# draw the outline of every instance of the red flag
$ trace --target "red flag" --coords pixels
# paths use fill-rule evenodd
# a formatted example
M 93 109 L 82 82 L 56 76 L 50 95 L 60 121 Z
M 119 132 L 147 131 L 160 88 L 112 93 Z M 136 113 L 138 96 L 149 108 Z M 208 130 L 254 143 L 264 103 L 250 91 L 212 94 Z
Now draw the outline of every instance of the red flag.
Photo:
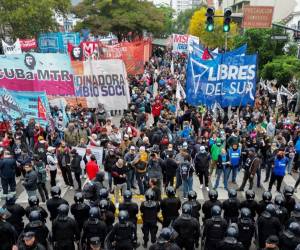
M 207 60 L 211 59 L 211 56 L 208 49 L 206 48 L 203 53 L 202 58 L 203 60 Z
M 47 117 L 46 110 L 39 96 L 38 99 L 38 118 L 40 118 L 44 120 L 47 120 Z

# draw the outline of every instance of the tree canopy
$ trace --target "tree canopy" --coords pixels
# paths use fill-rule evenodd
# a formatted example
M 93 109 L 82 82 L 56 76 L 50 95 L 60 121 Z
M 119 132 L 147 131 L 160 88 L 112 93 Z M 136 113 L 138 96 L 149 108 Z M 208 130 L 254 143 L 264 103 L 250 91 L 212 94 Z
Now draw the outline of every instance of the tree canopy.
M 74 7 L 74 12 L 82 21 L 75 27 L 79 30 L 83 28 L 89 28 L 94 34 L 105 34 L 112 32 L 118 36 L 119 38 L 132 32 L 140 36 L 144 30 L 154 33 L 165 32 L 166 16 L 165 8 L 158 8 L 151 2 L 135 0 L 84 0 Z
M 283 49 L 285 42 L 279 41 L 275 41 L 271 40 L 271 35 L 278 35 L 283 34 L 281 30 L 273 29 L 247 29 L 243 35 L 235 37 L 235 41 L 236 47 L 246 43 L 248 44 L 248 50 L 247 52 L 251 54 L 258 53 L 259 61 L 258 59 L 259 66 L 260 71 L 264 65 L 271 61 L 276 57 L 284 54 Z
M 213 32 L 206 32 L 206 8 L 203 7 L 199 10 L 195 11 L 190 21 L 189 28 L 189 34 L 199 37 L 201 43 L 206 46 L 210 48 L 214 48 L 218 47 L 220 48 L 224 47 L 225 43 L 225 39 L 226 33 L 223 32 L 223 18 L 215 17 L 214 20 L 214 27 L 215 27 Z M 228 37 L 228 47 L 229 49 L 234 47 L 234 38 L 237 34 L 237 25 L 231 20 L 231 27 L 230 32 L 227 33 Z M 223 14 L 221 10 L 218 10 L 214 13 L 217 15 L 221 15 Z
M 176 19 L 174 21 L 174 33 L 185 34 L 188 32 L 189 24 L 190 21 L 193 15 L 196 10 L 194 9 L 187 9 L 187 10 L 180 12 Z
M 16 38 L 25 38 L 32 37 L 36 36 L 39 32 L 52 31 L 57 29 L 57 24 L 54 18 L 54 13 L 61 14 L 67 13 L 71 6 L 70 0 L 25 0 L 5 0 L 0 2 L 0 22 L 2 30 L 7 30 L 6 35 L 8 35 L 15 39 Z
M 296 57 L 284 55 L 276 58 L 264 65 L 261 72 L 261 76 L 265 79 L 268 80 L 272 80 L 276 79 L 279 86 L 282 85 L 287 85 L 291 80 L 295 79 L 299 80 L 300 78 L 299 67 L 300 69 L 300 62 Z

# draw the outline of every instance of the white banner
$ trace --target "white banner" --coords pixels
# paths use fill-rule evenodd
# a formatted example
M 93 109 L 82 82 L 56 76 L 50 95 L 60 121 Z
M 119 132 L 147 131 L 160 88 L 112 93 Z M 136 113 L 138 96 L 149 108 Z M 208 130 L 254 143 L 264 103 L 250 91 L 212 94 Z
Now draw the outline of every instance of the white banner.
M 199 45 L 199 37 L 194 36 L 190 35 L 188 37 L 188 52 L 191 53 L 192 53 L 194 48 L 194 44 Z
M 72 147 L 72 149 L 76 149 L 77 152 L 80 156 L 84 157 L 85 153 L 86 153 L 86 149 L 91 149 L 91 153 L 96 156 L 97 163 L 99 166 L 102 165 L 103 157 L 103 147 L 97 147 L 91 146 L 87 146 L 87 148 L 76 147 Z
M 74 83 L 75 87 L 76 96 L 85 97 L 87 101 L 87 106 L 90 108 L 97 108 L 99 104 L 103 104 L 107 110 L 120 110 L 127 109 L 130 98 L 127 78 L 127 74 L 124 62 L 119 59 L 111 59 L 107 60 L 88 60 L 83 63 L 84 66 L 83 75 L 76 75 Z
M 187 35 L 173 34 L 172 36 L 173 52 L 183 53 L 187 53 L 188 51 L 188 45 L 189 35 Z
M 15 43 L 13 45 L 9 45 L 2 40 L 2 45 L 3 51 L 5 55 L 14 54 L 22 54 L 22 52 L 20 42 L 18 38 Z

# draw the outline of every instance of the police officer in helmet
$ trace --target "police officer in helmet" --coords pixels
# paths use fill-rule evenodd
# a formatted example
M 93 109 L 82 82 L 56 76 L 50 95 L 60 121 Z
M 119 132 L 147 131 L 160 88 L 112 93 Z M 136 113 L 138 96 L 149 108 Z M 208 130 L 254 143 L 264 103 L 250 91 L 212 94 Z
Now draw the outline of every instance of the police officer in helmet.
M 258 204 L 256 200 L 255 199 L 255 192 L 252 190 L 248 190 L 245 192 L 246 200 L 242 201 L 240 207 L 243 208 L 248 208 L 251 212 L 252 219 L 254 220 L 256 216 L 256 212 L 258 207 Z
M 173 230 L 175 229 L 168 227 L 164 227 L 166 228 L 162 228 L 156 243 L 155 243 L 151 246 L 150 246 L 149 250 L 179 250 L 181 249 L 177 244 L 173 242 L 177 236 L 178 236 L 176 231 Z M 174 235 L 175 233 L 175 237 Z
M 78 192 L 74 194 L 74 201 L 75 203 L 71 205 L 70 211 L 78 225 L 79 230 L 81 233 L 83 226 L 84 222 L 89 218 L 89 214 L 90 208 L 85 202 L 84 204 L 84 198 L 82 193 L 80 192 Z
M 167 197 L 162 200 L 161 203 L 161 207 L 163 219 L 163 227 L 168 227 L 172 221 L 174 221 L 179 215 L 179 210 L 181 207 L 181 202 L 179 198 L 175 196 L 175 190 L 172 186 L 168 186 L 166 189 L 166 191 Z
M 228 199 L 223 202 L 224 217 L 227 221 L 229 223 L 236 223 L 238 219 L 239 216 L 240 202 L 237 198 L 237 193 L 235 189 L 229 189 L 228 192 Z
M 239 219 L 238 218 L 238 223 L 237 223 L 239 231 L 238 241 L 240 241 L 243 245 L 245 249 L 245 250 L 249 250 L 251 245 L 251 242 L 255 232 L 255 225 L 251 212 L 249 208 L 243 207 L 241 210 L 241 215 Z
M 244 247 L 241 242 L 238 241 L 239 231 L 237 224 L 233 223 L 231 224 L 230 224 L 226 232 L 226 237 L 222 241 L 218 243 L 216 250 L 244 250 Z
M 118 217 L 119 221 L 119 222 L 114 225 L 111 232 L 110 232 L 105 241 L 106 243 L 106 248 L 107 244 L 111 243 L 111 245 L 115 247 L 115 250 L 133 250 L 136 246 L 136 240 L 137 238 L 136 233 L 136 229 L 134 224 L 128 220 L 129 216 L 128 212 L 125 210 L 121 210 Z
M 291 222 L 293 223 L 289 224 L 288 228 L 280 233 L 279 238 L 279 248 L 285 250 L 296 249 L 297 245 L 300 244 L 300 227 L 299 223 L 295 222 Z
M 192 216 L 192 206 L 189 204 L 184 204 L 182 207 L 182 215 L 180 216 L 174 221 L 173 226 L 174 229 L 178 234 L 176 241 L 179 247 L 183 248 L 187 250 L 192 250 L 199 247 L 200 227 L 198 220 L 193 217 Z
M 188 192 L 188 201 L 187 201 L 183 204 L 190 204 L 192 207 L 192 216 L 198 220 L 199 222 L 200 215 L 201 205 L 197 200 L 197 193 L 194 191 L 192 190 Z
M 226 231 L 227 227 L 227 221 L 221 217 L 222 210 L 220 206 L 218 205 L 214 205 L 211 209 L 211 213 L 212 217 L 204 221 L 204 227 L 202 239 L 204 247 L 205 250 L 215 250 L 219 242 L 222 241 L 225 236 Z
M 46 220 L 48 216 L 48 214 L 44 208 L 39 205 L 39 198 L 36 196 L 30 196 L 28 199 L 28 204 L 30 205 L 25 208 L 27 218 L 29 218 L 29 214 L 33 211 L 40 211 L 41 217 L 43 222 L 46 223 Z
M 202 212 L 204 213 L 203 222 L 208 219 L 212 217 L 211 211 L 212 213 L 212 207 L 216 205 L 217 205 L 221 208 L 222 208 L 222 204 L 218 199 L 218 192 L 215 190 L 210 190 L 208 194 L 209 198 L 209 200 L 205 201 L 202 207 Z
M 47 208 L 50 213 L 50 220 L 53 222 L 56 218 L 58 214 L 58 207 L 63 204 L 67 205 L 68 207 L 68 202 L 64 199 L 60 197 L 61 194 L 61 190 L 59 186 L 53 186 L 51 189 L 51 197 L 46 203 Z

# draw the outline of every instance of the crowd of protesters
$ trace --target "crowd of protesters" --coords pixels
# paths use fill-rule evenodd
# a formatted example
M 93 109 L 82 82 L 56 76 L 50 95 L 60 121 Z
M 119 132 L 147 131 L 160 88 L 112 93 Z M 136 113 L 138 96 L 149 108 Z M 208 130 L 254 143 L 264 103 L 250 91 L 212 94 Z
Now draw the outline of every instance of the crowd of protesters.
M 129 78 L 131 99 L 128 110 L 122 111 L 121 125 L 113 124 L 111 116 L 119 114 L 118 110 L 109 112 L 102 103 L 95 109 L 84 108 L 79 105 L 75 107 L 67 105 L 64 111 L 56 106 L 52 108 L 53 124 L 43 128 L 33 118 L 25 125 L 20 118 L 10 124 L 3 122 L 1 128 L 2 135 L 0 169 L 2 191 L 6 204 L 0 211 L 0 249 L 10 250 L 18 245 L 19 249 L 49 249 L 52 242 L 54 249 L 74 249 L 75 242 L 85 249 L 132 249 L 137 247 L 137 214 L 140 209 L 143 221 L 143 246 L 147 249 L 150 235 L 151 249 L 195 249 L 203 239 L 203 249 L 250 249 L 252 240 L 256 236 L 258 249 L 295 249 L 300 242 L 300 205 L 292 197 L 300 182 L 300 174 L 294 186 L 281 187 L 285 176 L 298 173 L 300 165 L 300 120 L 298 115 L 290 112 L 295 110 L 295 100 L 284 100 L 280 111 L 274 103 L 274 96 L 266 90 L 258 89 L 255 106 L 220 108 L 190 106 L 176 95 L 176 86 L 185 84 L 185 57 L 157 49 L 151 59 L 145 66 L 145 74 Z M 25 209 L 16 203 L 16 177 L 21 178 L 21 182 L 28 195 L 29 207 Z M 75 203 L 70 206 L 61 196 L 61 191 L 57 184 L 58 175 L 62 175 L 65 188 L 74 192 Z M 197 176 L 201 187 L 208 191 L 209 199 L 202 205 L 196 200 L 198 190 L 193 189 Z M 253 187 L 255 179 L 257 188 L 262 188 L 262 182 L 268 182 L 268 187 L 261 202 L 256 202 Z M 39 199 L 46 204 L 52 224 L 52 238 L 48 237 L 49 231 L 45 224 L 48 214 L 39 204 Z M 103 147 L 104 153 L 101 165 L 89 147 Z M 218 201 L 217 192 L 222 186 L 228 191 L 229 198 L 222 203 Z M 131 199 L 133 194 L 145 195 L 146 200 L 139 207 Z M 158 215 L 161 210 L 163 229 L 156 239 Z M 246 201 L 238 201 L 237 192 L 244 192 L 246 187 Z M 203 232 L 200 238 L 200 216 L 201 206 L 203 215 Z M 272 189 L 275 184 L 278 194 L 272 203 Z M 119 212 L 119 222 L 113 223 L 116 208 Z M 242 185 L 237 186 L 237 175 L 243 175 Z M 76 151 L 77 147 L 86 148 L 83 156 Z M 23 216 L 28 216 L 29 222 L 24 228 Z M 265 179 L 261 179 L 262 170 L 266 172 Z M 75 218 L 68 217 L 69 209 Z M 109 199 L 114 194 L 114 203 Z M 259 230 L 254 234 L 256 224 Z M 87 179 L 86 184 L 81 183 Z

